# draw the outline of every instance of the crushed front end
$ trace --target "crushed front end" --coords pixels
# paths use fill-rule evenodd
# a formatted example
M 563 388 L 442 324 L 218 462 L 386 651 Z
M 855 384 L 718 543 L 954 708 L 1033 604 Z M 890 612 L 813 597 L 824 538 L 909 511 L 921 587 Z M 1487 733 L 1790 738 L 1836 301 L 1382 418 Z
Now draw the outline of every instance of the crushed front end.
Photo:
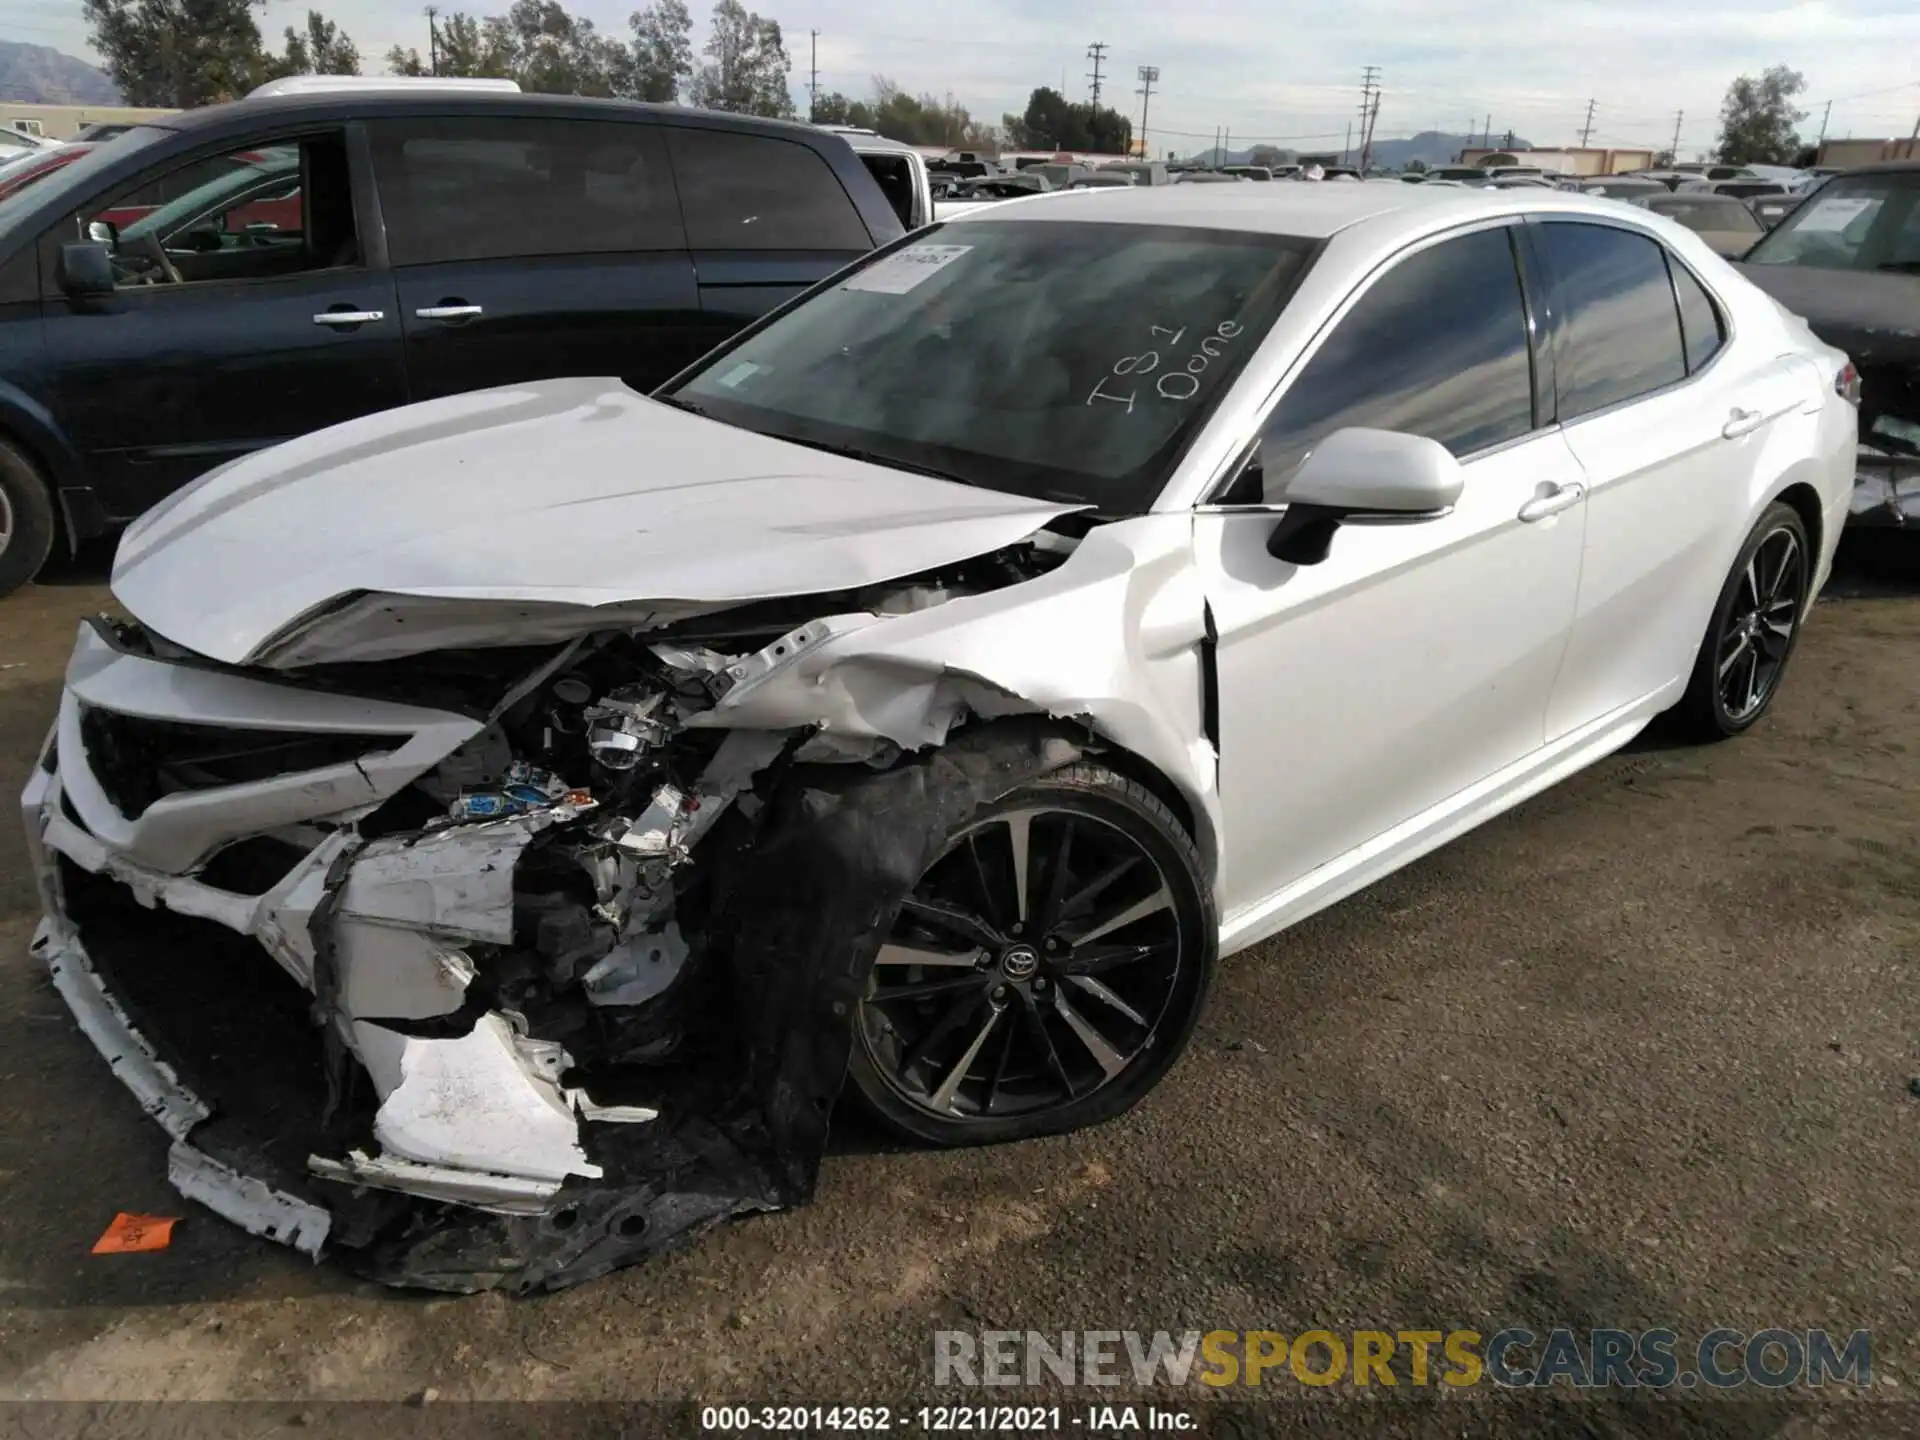
M 277 672 L 207 662 L 127 623 L 83 624 L 54 730 L 22 800 L 45 916 L 32 945 L 86 1034 L 173 1141 L 169 1170 L 177 1189 L 245 1228 L 314 1256 L 335 1252 L 379 1280 L 445 1290 L 554 1288 L 601 1273 L 729 1216 L 809 1199 L 879 929 L 915 876 L 924 817 L 886 813 L 894 743 L 800 728 L 736 730 L 698 723 L 731 690 L 751 689 L 865 614 L 804 624 L 748 607 L 722 638 L 607 630 L 556 645 L 476 650 Z

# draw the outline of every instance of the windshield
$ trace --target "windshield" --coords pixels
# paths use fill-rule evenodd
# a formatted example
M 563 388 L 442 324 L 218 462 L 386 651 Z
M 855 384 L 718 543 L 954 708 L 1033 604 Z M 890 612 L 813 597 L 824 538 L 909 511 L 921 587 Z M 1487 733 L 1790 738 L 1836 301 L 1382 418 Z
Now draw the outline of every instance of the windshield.
M 0 240 L 4 240 L 15 216 L 38 207 L 54 193 L 73 193 L 75 206 L 92 185 L 94 176 L 102 169 L 113 164 L 133 150 L 147 147 L 174 133 L 159 127 L 139 126 L 94 147 L 74 161 L 60 167 L 43 183 L 20 188 L 0 202 Z
M 1649 201 L 1646 208 L 1674 220 L 1696 232 L 1725 232 L 1758 233 L 1763 228 L 1746 206 L 1737 200 L 1727 199 L 1664 197 Z
M 1796 208 L 1745 257 L 1746 264 L 1801 265 L 1832 269 L 1920 271 L 1920 171 L 1895 172 L 1833 178 Z
M 996 490 L 1089 505 L 1107 515 L 1148 509 L 1180 455 L 1277 318 L 1305 271 L 1314 241 L 1184 227 L 1036 220 L 983 220 L 939 227 L 804 301 L 662 394 L 717 419 L 768 435 L 855 453 Z

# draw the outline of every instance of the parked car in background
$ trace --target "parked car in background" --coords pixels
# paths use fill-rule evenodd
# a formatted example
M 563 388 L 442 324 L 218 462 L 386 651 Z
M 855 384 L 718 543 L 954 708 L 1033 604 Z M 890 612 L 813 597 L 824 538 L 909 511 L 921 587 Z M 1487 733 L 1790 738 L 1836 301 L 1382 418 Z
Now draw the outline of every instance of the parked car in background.
M 1140 161 L 1111 161 L 1097 167 L 1096 173 L 1103 174 L 1117 173 L 1129 176 L 1135 184 L 1145 186 L 1158 186 L 1170 183 L 1171 177 L 1167 167 L 1163 162 Z
M 56 147 L 24 152 L 0 163 L 0 201 L 78 160 L 95 148 L 93 142 L 75 141 Z
M 1658 180 L 1634 175 L 1612 175 L 1563 181 L 1556 187 L 1578 193 L 1622 199 L 1645 195 L 1662 195 L 1672 193 L 1666 185 Z
M 1855 441 L 1845 362 L 1690 235 L 1606 200 L 1355 184 L 1085 195 L 988 207 L 890 248 L 742 334 L 645 398 L 610 377 L 537 381 L 357 420 L 232 465 L 130 530 L 112 573 L 122 619 L 81 626 L 52 734 L 20 799 L 51 987 L 169 1139 L 168 1177 L 213 1212 L 310 1254 L 345 1253 L 380 1280 L 452 1290 L 549 1290 L 636 1260 L 719 1220 L 809 1198 L 841 1091 L 914 1142 L 955 1147 L 1067 1132 L 1113 1119 L 1150 1095 L 1192 1036 L 1217 966 L 1617 750 L 1666 710 L 1702 741 L 1739 736 L 1768 713 L 1837 544 Z M 1593 899 L 1578 874 L 1561 891 L 1575 924 Z
M 1863 167 L 1829 178 L 1747 252 L 1740 273 L 1808 323 L 1821 338 L 1849 354 L 1856 370 L 1861 413 L 1861 442 L 1851 516 L 1854 524 L 1897 527 L 1920 527 L 1920 161 L 1900 161 Z
M 1791 193 L 1788 186 L 1778 181 L 1763 179 L 1704 181 L 1699 189 L 1704 192 L 1746 200 L 1765 197 L 1785 197 Z
M 1250 183 L 1244 177 L 1213 170 L 1184 170 L 1174 176 L 1174 182 L 1181 184 L 1207 184 L 1226 183 L 1241 184 Z
M 1275 178 L 1270 167 L 1251 165 L 1229 165 L 1222 167 L 1222 173 L 1238 176 L 1254 182 L 1270 182 Z
M 519 93 L 496 82 L 371 80 L 292 86 L 140 125 L 0 203 L 0 594 L 28 580 L 61 532 L 70 543 L 112 530 L 204 471 L 323 426 L 416 400 L 560 374 L 618 374 L 645 388 L 663 380 L 745 324 L 906 228 L 869 170 L 842 139 L 810 126 L 626 102 Z
M 924 157 L 912 146 L 880 135 L 869 129 L 848 126 L 822 125 L 823 129 L 845 140 L 869 171 L 904 227 L 910 231 L 933 221 L 933 193 L 929 171 Z
M 1803 170 L 1799 178 L 1792 183 L 1790 188 L 1794 193 L 1804 195 L 1819 187 L 1826 180 L 1845 171 L 1838 167 L 1814 166 Z
M 1791 193 L 1784 196 L 1756 196 L 1745 202 L 1764 227 L 1770 229 L 1777 225 L 1801 203 L 1803 196 Z
M 1696 233 L 1719 254 L 1730 259 L 1740 257 L 1755 244 L 1765 229 L 1745 203 L 1733 197 L 1702 193 L 1678 192 L 1628 196 L 1628 203 L 1678 222 Z
M 1476 166 L 1456 165 L 1434 166 L 1426 172 L 1427 178 L 1468 182 L 1485 178 L 1487 173 L 1483 168 Z
M 1136 182 L 1130 174 L 1101 169 L 1092 171 L 1071 181 L 1066 188 L 1071 190 L 1136 188 Z
M 134 122 L 102 122 L 83 126 L 74 136 L 74 141 L 89 142 L 98 142 L 113 138 L 135 128 Z

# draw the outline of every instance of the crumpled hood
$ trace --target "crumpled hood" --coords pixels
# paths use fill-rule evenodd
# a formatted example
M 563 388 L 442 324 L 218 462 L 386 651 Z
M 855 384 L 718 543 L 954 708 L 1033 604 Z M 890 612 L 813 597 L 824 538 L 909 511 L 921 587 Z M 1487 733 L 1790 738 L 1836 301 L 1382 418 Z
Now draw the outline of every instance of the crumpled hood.
M 205 476 L 143 516 L 122 538 L 111 581 L 115 595 L 145 625 L 188 649 L 225 663 L 246 663 L 316 612 L 334 611 L 360 594 L 483 604 L 488 621 L 405 631 L 395 618 L 379 656 L 426 651 L 450 643 L 503 643 L 595 628 L 593 609 L 655 600 L 691 608 L 846 589 L 893 580 L 1015 543 L 1076 506 L 994 492 L 856 461 L 733 428 L 641 397 L 613 378 L 572 378 L 470 393 L 364 417 L 243 458 Z M 537 617 L 524 634 L 492 634 L 516 615 Z M 302 654 L 297 660 L 376 658 L 372 653 Z M 464 607 L 416 607 L 415 617 Z

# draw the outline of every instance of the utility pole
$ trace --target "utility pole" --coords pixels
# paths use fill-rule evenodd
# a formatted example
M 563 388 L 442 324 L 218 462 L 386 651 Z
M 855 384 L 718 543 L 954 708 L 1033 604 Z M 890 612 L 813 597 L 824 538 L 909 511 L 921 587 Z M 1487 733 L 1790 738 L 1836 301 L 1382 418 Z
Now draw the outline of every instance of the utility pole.
M 1223 131 L 1222 153 L 1220 162 L 1223 166 L 1230 162 L 1231 136 L 1230 127 L 1225 127 Z
M 1910 159 L 1915 158 L 1917 145 L 1920 145 L 1920 116 L 1917 116 L 1913 130 L 1907 143 L 1905 158 Z
M 1833 101 L 1829 100 L 1825 105 L 1819 138 L 1816 144 L 1816 150 L 1819 144 L 1823 143 L 1829 123 Z
M 1366 153 L 1370 140 L 1371 123 L 1375 101 L 1375 90 L 1380 67 L 1368 65 L 1363 68 L 1362 96 L 1359 109 L 1361 129 L 1361 167 L 1363 175 L 1366 165 Z
M 1581 134 L 1580 145 L 1582 149 L 1587 148 L 1589 139 L 1592 132 L 1596 101 L 1590 98 Z
M 1487 149 L 1491 150 L 1491 137 L 1492 133 L 1491 126 L 1492 117 L 1490 111 L 1486 117 L 1484 145 Z
M 1216 168 L 1222 163 L 1221 158 L 1223 153 L 1220 142 L 1221 132 L 1220 128 L 1217 124 L 1210 168 Z
M 1093 42 L 1089 47 L 1087 53 L 1093 67 L 1090 73 L 1092 106 L 1097 110 L 1099 106 L 1102 86 L 1101 71 L 1107 46 L 1104 42 Z
M 1679 158 L 1679 148 L 1682 124 L 1684 117 L 1684 110 L 1676 111 L 1675 129 L 1670 153 L 1670 162 L 1678 163 Z
M 429 22 L 430 42 L 430 73 L 436 76 L 439 74 L 438 67 L 437 44 L 437 28 L 435 23 L 438 12 L 438 7 L 433 5 L 427 5 L 424 10 Z
M 810 33 L 810 75 L 808 84 L 809 98 L 809 123 L 817 123 L 818 81 L 817 50 L 818 29 L 812 29 Z
M 1140 153 L 1143 160 L 1150 158 L 1147 124 L 1152 87 L 1159 81 L 1160 73 L 1158 66 L 1141 65 L 1137 70 L 1137 76 L 1141 83 L 1141 87 L 1138 92 L 1142 99 L 1142 114 L 1140 132 Z
M 1352 123 L 1350 120 L 1347 124 L 1346 136 L 1343 145 L 1341 162 L 1344 166 L 1349 160 L 1352 147 Z

